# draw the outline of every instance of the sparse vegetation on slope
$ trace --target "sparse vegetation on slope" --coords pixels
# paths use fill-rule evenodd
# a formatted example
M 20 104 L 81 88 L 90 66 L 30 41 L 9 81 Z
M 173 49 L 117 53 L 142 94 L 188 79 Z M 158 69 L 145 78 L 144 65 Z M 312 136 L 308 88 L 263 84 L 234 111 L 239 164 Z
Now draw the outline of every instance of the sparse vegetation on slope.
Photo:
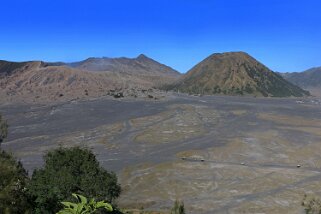
M 299 97 L 309 95 L 309 92 L 305 91 L 298 87 L 288 82 L 279 75 L 273 72 L 265 66 L 247 54 L 242 52 L 229 52 L 231 53 L 213 54 L 195 66 L 181 79 L 173 85 L 166 86 L 167 89 L 178 90 L 182 92 L 194 94 L 216 94 L 239 95 L 250 95 L 278 97 L 282 97 L 295 96 Z

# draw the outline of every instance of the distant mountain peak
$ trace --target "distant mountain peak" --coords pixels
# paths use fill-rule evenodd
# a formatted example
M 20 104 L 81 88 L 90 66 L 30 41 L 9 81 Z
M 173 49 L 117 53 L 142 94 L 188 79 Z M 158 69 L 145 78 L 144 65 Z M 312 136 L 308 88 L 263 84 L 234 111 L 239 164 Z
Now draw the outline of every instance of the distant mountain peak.
M 163 76 L 168 77 L 172 79 L 178 78 L 180 75 L 177 71 L 165 65 L 160 63 L 153 59 L 148 57 L 143 54 L 141 54 L 135 58 L 119 57 L 115 58 L 105 57 L 96 58 L 98 57 L 91 57 L 83 61 L 75 62 L 66 64 L 67 66 L 78 69 L 83 70 L 89 71 L 104 72 L 109 72 L 137 75 L 137 76 L 142 75 L 147 76 L 151 75 L 156 76 Z
M 250 59 L 255 60 L 252 56 L 245 52 L 241 51 L 237 51 L 235 52 L 227 52 L 219 53 L 215 53 L 209 56 L 208 59 L 222 58 L 223 59 L 229 58 L 230 59 L 239 59 L 237 60 Z
M 143 54 L 139 54 L 141 55 L 138 55 L 136 59 L 141 60 L 147 60 L 145 59 L 150 60 L 150 58 Z
M 274 96 L 278 97 L 293 96 L 301 96 L 308 95 L 308 93 L 300 88 L 288 82 L 279 75 L 270 70 L 264 65 L 248 54 L 244 52 L 228 52 L 224 53 L 216 53 L 211 55 L 195 66 L 181 79 L 176 82 L 177 83 L 169 87 L 169 89 L 179 90 L 183 92 L 201 94 L 217 94 L 240 95 L 244 95 L 248 94 L 262 96 Z
M 231 51 L 229 52 L 215 53 L 212 55 L 244 55 L 248 56 L 250 55 L 246 52 L 242 51 Z

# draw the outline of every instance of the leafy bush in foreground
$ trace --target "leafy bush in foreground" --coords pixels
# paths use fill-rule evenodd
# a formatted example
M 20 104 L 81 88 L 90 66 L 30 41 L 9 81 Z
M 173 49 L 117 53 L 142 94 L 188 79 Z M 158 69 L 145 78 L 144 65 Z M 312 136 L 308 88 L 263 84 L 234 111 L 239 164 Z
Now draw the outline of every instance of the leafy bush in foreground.
M 113 210 L 112 206 L 108 203 L 103 201 L 99 201 L 97 202 L 93 199 L 92 198 L 89 202 L 87 199 L 87 198 L 81 195 L 76 194 L 72 194 L 78 201 L 78 203 L 66 202 L 61 202 L 65 207 L 60 211 L 56 214 L 93 214 L 100 209 L 103 209 L 107 211 L 108 212 L 112 212 Z

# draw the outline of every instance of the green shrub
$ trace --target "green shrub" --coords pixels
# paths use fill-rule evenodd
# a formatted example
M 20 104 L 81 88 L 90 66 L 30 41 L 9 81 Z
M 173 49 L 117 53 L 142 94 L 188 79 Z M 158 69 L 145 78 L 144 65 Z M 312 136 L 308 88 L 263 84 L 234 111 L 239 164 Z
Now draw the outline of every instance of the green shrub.
M 171 210 L 171 214 L 185 214 L 185 212 L 184 203 L 182 201 L 176 200 L 175 199 L 174 206 Z
M 1 113 L 0 116 L 0 145 L 7 136 L 8 129 L 8 125 L 6 121 L 3 119 Z
M 59 148 L 50 152 L 44 156 L 45 164 L 44 168 L 34 171 L 30 184 L 28 187 L 28 192 L 34 203 L 34 212 L 43 214 L 50 213 L 57 213 L 62 207 L 59 201 L 67 201 L 72 199 L 70 194 L 74 193 L 81 194 L 99 200 L 103 200 L 112 203 L 114 199 L 120 195 L 121 189 L 117 182 L 117 178 L 115 174 L 107 171 L 100 166 L 94 154 L 88 149 L 77 147 L 71 148 Z

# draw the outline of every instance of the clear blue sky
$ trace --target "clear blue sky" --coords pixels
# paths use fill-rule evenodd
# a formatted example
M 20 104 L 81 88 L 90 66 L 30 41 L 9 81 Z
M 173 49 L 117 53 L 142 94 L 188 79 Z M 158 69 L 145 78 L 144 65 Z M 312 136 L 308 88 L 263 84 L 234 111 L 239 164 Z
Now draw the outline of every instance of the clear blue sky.
M 275 71 L 301 71 L 316 66 L 321 66 L 321 0 L 315 0 L 147 0 L 135 0 L 131 1 L 119 0 L 72 0 L 2 0 L 0 6 L 0 59 L 15 61 L 32 60 L 59 61 L 75 61 L 94 56 L 99 57 L 103 56 L 116 57 L 122 56 L 135 57 L 141 53 L 145 54 L 180 71 L 185 72 L 201 60 L 214 52 L 237 51 L 241 50 L 247 52 Z

